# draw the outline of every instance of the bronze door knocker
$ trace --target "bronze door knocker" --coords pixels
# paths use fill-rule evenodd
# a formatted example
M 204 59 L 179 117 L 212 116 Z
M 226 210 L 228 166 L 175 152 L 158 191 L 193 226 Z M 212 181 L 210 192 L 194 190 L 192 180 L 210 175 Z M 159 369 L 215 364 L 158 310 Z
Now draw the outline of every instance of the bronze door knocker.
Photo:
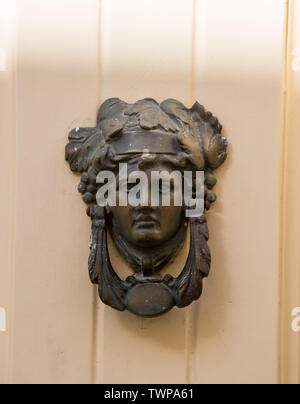
M 89 206 L 87 211 L 92 221 L 92 232 L 90 245 L 89 272 L 92 283 L 99 285 L 99 296 L 104 303 L 120 311 L 127 310 L 142 317 L 154 317 L 166 313 L 174 307 L 186 307 L 201 296 L 203 278 L 208 277 L 212 258 L 207 243 L 209 236 L 204 209 L 208 210 L 217 198 L 212 190 L 217 181 L 212 172 L 224 162 L 227 156 L 227 140 L 221 136 L 222 127 L 214 116 L 197 102 L 190 110 L 176 100 L 166 100 L 160 104 L 152 99 L 145 99 L 130 105 L 114 97 L 101 105 L 96 128 L 78 128 L 71 131 L 66 149 L 66 159 L 69 163 L 72 171 L 81 173 L 81 181 L 78 188 L 84 200 Z M 185 241 L 188 227 L 190 232 L 190 249 L 187 261 L 178 279 L 168 274 L 163 279 L 158 272 L 174 259 Z M 122 281 L 112 266 L 107 245 L 107 229 L 119 251 L 133 270 L 133 275 Z M 199 201 L 197 184 L 194 176 L 188 177 L 187 173 L 203 173 L 203 193 L 201 209 L 190 215 L 186 214 L 190 200 Z M 159 177 L 157 182 L 158 196 L 153 193 L 154 173 L 164 173 L 169 179 L 169 188 L 164 189 L 165 177 Z M 186 184 L 179 182 L 190 178 L 190 190 L 194 198 L 186 200 L 182 196 L 182 192 L 187 190 Z M 183 200 L 182 204 L 178 203 L 177 195 Z M 127 203 L 121 203 L 125 194 Z M 141 186 L 147 181 L 147 186 Z

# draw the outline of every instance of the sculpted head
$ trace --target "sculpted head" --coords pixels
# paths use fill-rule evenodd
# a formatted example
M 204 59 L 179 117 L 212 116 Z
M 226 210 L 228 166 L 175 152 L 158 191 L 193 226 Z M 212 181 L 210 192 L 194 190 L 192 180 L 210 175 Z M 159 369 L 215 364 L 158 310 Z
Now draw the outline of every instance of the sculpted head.
M 197 103 L 189 110 L 180 102 L 170 99 L 160 103 L 152 99 L 143 99 L 131 105 L 115 98 L 106 101 L 100 108 L 96 128 L 75 128 L 69 135 L 70 141 L 66 149 L 66 157 L 70 164 L 72 170 L 81 173 L 81 180 L 78 188 L 85 202 L 89 205 L 99 204 L 98 196 L 100 187 L 99 175 L 108 172 L 113 173 L 116 180 L 114 184 L 116 192 L 115 203 L 108 203 L 106 207 L 106 218 L 114 243 L 135 272 L 141 272 L 146 265 L 156 272 L 173 259 L 184 242 L 188 225 L 185 201 L 179 205 L 177 197 L 180 192 L 182 200 L 184 187 L 183 180 L 186 172 L 203 172 L 205 182 L 204 205 L 207 210 L 216 198 L 212 190 L 217 181 L 211 172 L 223 163 L 227 155 L 227 140 L 221 136 L 222 127 L 214 116 Z M 131 203 L 123 204 L 124 194 L 140 196 L 143 191 L 143 203 Z M 170 195 L 169 203 L 163 203 L 165 194 L 169 192 L 163 179 L 152 176 L 156 173 L 168 176 Z M 153 189 L 154 178 L 159 192 L 153 204 Z M 139 186 L 144 179 L 148 180 L 142 192 Z M 195 177 L 191 188 L 195 193 Z

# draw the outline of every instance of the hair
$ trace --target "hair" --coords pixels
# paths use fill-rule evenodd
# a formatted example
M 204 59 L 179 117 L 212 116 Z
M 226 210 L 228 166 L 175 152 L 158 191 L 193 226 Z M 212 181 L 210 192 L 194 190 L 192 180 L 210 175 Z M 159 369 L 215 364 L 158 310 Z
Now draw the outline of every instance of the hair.
M 187 109 L 182 103 L 172 99 L 165 100 L 160 104 L 153 99 L 143 99 L 133 104 L 129 104 L 117 98 L 111 98 L 103 103 L 98 113 L 97 124 L 96 128 L 80 128 L 72 130 L 69 135 L 69 142 L 66 148 L 66 159 L 70 164 L 72 171 L 81 173 L 81 179 L 78 189 L 83 196 L 83 200 L 88 204 L 95 202 L 98 188 L 96 181 L 97 176 L 101 170 L 116 170 L 120 162 L 137 163 L 140 168 L 144 165 L 159 160 L 171 164 L 178 169 L 200 170 L 205 171 L 205 198 L 208 205 L 217 199 L 212 190 L 216 183 L 216 179 L 211 173 L 224 162 L 227 156 L 227 139 L 221 136 L 222 128 L 218 120 L 199 103 L 195 103 L 191 109 Z M 133 132 L 138 136 L 139 132 L 148 134 L 158 132 L 164 134 L 174 134 L 181 148 L 177 155 L 152 155 L 147 163 L 142 157 L 142 153 L 120 155 L 116 155 L 112 147 L 113 142 L 121 138 L 123 134 Z

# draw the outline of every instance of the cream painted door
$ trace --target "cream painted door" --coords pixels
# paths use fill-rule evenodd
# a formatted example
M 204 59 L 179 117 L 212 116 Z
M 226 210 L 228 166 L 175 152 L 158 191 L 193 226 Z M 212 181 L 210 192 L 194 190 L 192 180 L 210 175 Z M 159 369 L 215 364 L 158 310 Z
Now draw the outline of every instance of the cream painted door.
M 300 41 L 300 0 L 267 0 L 0 0 L 0 174 L 1 178 L 0 287 L 0 383 L 300 383 L 299 319 L 300 309 L 299 247 L 300 243 L 299 141 Z M 114 95 L 130 102 L 147 97 L 159 99 L 177 98 L 189 107 L 196 99 L 219 117 L 230 143 L 228 161 L 218 172 L 217 202 L 208 215 L 213 261 L 211 276 L 206 280 L 202 299 L 187 309 L 176 310 L 158 319 L 141 319 L 103 306 L 87 276 L 88 243 L 90 227 L 84 205 L 76 191 L 78 178 L 71 174 L 64 160 L 64 149 L 69 129 L 78 126 L 94 126 L 99 103 Z M 177 264 L 179 268 L 185 258 L 186 248 Z M 121 259 L 114 253 L 113 259 L 117 263 Z

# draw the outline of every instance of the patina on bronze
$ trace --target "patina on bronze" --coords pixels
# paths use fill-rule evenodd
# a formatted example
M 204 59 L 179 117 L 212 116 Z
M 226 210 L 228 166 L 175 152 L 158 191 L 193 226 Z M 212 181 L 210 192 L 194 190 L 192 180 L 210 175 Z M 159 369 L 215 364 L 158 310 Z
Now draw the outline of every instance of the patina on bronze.
M 100 109 L 96 128 L 79 128 L 71 131 L 66 149 L 66 159 L 69 163 L 72 171 L 81 173 L 81 181 L 78 189 L 82 193 L 84 202 L 88 204 L 88 213 L 92 221 L 91 250 L 89 261 L 89 271 L 92 283 L 99 285 L 99 296 L 104 303 L 120 311 L 128 310 L 137 315 L 145 317 L 154 317 L 166 313 L 174 307 L 186 307 L 201 296 L 203 278 L 207 277 L 210 271 L 211 257 L 207 243 L 209 236 L 205 214 L 198 217 L 186 218 L 184 206 L 180 207 L 171 202 L 171 206 L 137 206 L 115 206 L 104 208 L 97 205 L 96 196 L 99 186 L 96 180 L 99 173 L 104 170 L 112 170 L 117 176 L 120 163 L 128 163 L 128 171 L 143 170 L 150 180 L 152 171 L 205 171 L 205 206 L 207 211 L 216 198 L 212 190 L 216 183 L 216 179 L 211 172 L 224 162 L 227 156 L 227 140 L 221 136 L 222 127 L 214 116 L 197 102 L 190 110 L 176 100 L 166 100 L 160 104 L 152 99 L 144 99 L 130 105 L 114 97 L 106 101 Z M 159 271 L 175 258 L 185 240 L 188 226 L 190 224 L 190 251 L 186 264 L 178 278 L 168 275 L 163 278 L 159 275 Z M 109 230 L 113 240 L 119 251 L 132 268 L 135 274 L 122 281 L 112 266 L 109 256 L 107 242 L 107 230 Z

